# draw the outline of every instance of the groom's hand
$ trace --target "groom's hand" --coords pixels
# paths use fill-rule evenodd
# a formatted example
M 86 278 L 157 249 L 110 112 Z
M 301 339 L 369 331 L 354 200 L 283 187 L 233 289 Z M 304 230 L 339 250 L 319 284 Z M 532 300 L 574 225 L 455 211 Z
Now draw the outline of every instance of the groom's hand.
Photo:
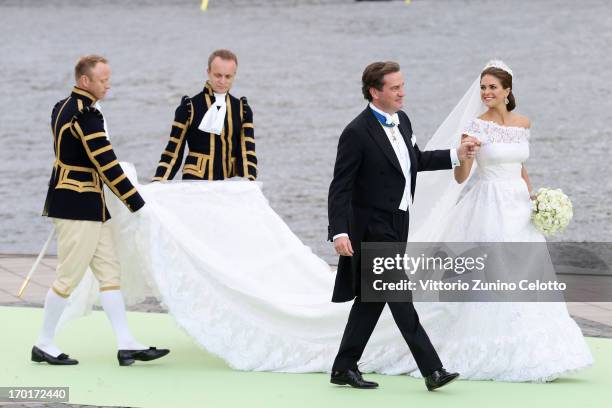
M 337 254 L 344 256 L 352 256 L 354 252 L 353 251 L 351 243 L 349 238 L 344 236 L 336 238 L 333 242 L 335 250 L 336 250 Z
M 457 150 L 457 156 L 460 161 L 464 161 L 468 159 L 473 159 L 478 151 L 480 147 L 481 142 L 477 139 L 470 136 L 464 135 L 462 139 L 460 147 Z

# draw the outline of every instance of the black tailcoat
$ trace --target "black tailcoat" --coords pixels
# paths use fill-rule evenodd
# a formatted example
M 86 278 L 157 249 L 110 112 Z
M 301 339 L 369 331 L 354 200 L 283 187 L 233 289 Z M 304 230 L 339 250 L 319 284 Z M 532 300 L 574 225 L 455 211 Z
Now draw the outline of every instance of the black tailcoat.
M 401 202 L 406 181 L 396 154 L 385 132 L 370 108 L 366 107 L 342 132 L 339 141 L 333 179 L 330 185 L 328 198 L 329 240 L 339 233 L 348 233 L 355 253 L 353 257 L 340 256 L 332 301 L 337 302 L 344 302 L 352 300 L 360 294 L 360 245 L 367 236 L 373 211 L 396 212 Z M 409 118 L 403 111 L 399 111 L 399 129 L 408 149 L 411 165 L 411 197 L 413 197 L 416 185 L 418 171 L 428 171 L 452 168 L 449 150 L 420 151 L 418 145 L 412 143 L 413 132 Z

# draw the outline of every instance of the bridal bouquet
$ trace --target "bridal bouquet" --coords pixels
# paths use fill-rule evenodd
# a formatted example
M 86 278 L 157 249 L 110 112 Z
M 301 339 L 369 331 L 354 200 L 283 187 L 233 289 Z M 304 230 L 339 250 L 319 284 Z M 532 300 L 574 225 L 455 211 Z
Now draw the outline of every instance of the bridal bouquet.
M 573 216 L 573 206 L 568 196 L 563 193 L 561 189 L 557 189 L 539 188 L 533 201 L 533 207 L 531 219 L 536 228 L 546 236 L 550 236 L 563 231 L 566 228 Z

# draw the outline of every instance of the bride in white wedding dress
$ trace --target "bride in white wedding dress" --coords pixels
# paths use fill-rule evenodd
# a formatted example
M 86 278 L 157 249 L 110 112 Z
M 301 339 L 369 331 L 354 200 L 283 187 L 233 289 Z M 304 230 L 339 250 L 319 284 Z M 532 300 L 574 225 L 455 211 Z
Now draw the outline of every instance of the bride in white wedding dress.
M 439 316 L 422 322 L 442 359 L 450 370 L 459 371 L 464 379 L 490 379 L 506 381 L 549 381 L 567 372 L 586 367 L 592 363 L 592 357 L 580 329 L 568 313 L 564 302 L 477 302 L 441 303 L 414 303 L 420 315 Z M 475 184 L 458 202 L 443 213 L 435 228 L 414 233 L 410 240 L 440 242 L 545 242 L 544 236 L 535 228 L 530 219 L 532 208 L 530 198 L 531 185 L 523 163 L 529 158 L 530 124 L 528 118 L 511 112 L 516 106 L 512 90 L 512 71 L 502 61 L 493 61 L 482 71 L 479 82 L 479 96 L 482 102 L 483 114 L 468 121 L 461 134 L 478 139 L 482 143 L 475 159 L 469 159 L 454 170 L 454 179 L 461 184 L 469 178 L 471 170 L 475 166 Z M 446 206 L 455 197 L 452 192 L 441 198 Z M 420 198 L 417 186 L 416 200 Z
M 333 271 L 294 235 L 268 204 L 258 183 L 230 180 L 213 182 L 174 182 L 137 185 L 147 204 L 140 212 L 131 215 L 117 200 L 108 199 L 122 272 L 122 289 L 128 304 L 144 300 L 146 282 L 176 321 L 200 346 L 224 359 L 232 368 L 244 370 L 294 372 L 329 372 L 340 341 L 350 303 L 335 304 L 330 301 L 334 280 Z M 434 240 L 433 233 L 446 240 L 543 241 L 529 222 L 529 195 L 521 174 L 521 163 L 527 158 L 529 130 L 505 126 L 475 118 L 486 110 L 480 99 L 479 77 L 427 145 L 427 150 L 458 145 L 461 131 L 481 140 L 483 146 L 477 158 L 478 182 L 457 204 L 457 199 L 464 185 L 454 182 L 452 172 L 420 173 L 411 220 L 411 241 Z M 508 381 L 545 381 L 591 364 L 591 356 L 579 328 L 569 316 L 563 303 L 414 303 L 423 324 L 447 369 L 460 372 L 463 379 L 488 379 Z M 387 308 L 380 319 L 361 360 L 360 371 L 389 374 L 409 373 L 419 377 L 417 367 Z M 84 279 L 73 295 L 65 319 L 82 313 L 96 296 L 96 279 Z M 451 230 L 440 219 L 439 214 L 469 213 L 473 218 L 465 218 Z M 131 165 L 123 164 L 124 169 L 135 182 L 137 173 Z M 491 223 L 489 217 L 509 221 Z

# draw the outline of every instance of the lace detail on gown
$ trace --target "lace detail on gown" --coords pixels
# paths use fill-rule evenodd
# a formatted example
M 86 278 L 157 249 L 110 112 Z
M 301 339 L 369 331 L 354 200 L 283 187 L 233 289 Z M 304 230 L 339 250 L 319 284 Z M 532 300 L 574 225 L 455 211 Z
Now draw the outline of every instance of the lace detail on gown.
M 474 119 L 464 128 L 462 133 L 478 138 L 483 144 L 498 143 L 519 143 L 528 142 L 530 137 L 530 129 L 520 127 L 499 125 L 497 123 L 476 118 Z

